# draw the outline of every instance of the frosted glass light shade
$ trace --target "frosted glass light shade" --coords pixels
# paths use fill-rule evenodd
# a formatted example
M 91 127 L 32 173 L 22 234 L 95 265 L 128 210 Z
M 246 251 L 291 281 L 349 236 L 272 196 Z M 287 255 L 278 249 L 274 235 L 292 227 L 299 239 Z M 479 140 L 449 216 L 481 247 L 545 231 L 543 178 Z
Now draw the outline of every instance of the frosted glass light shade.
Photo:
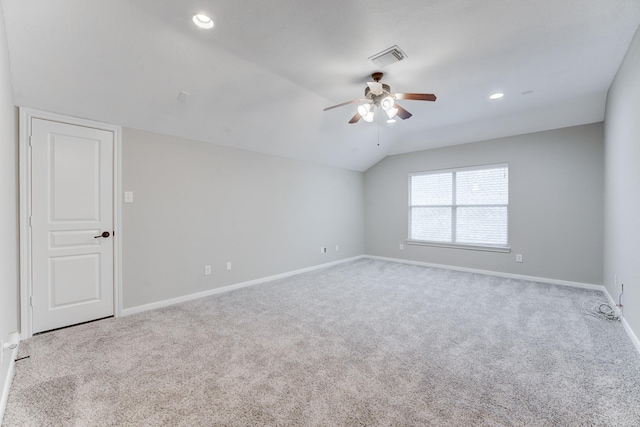
M 385 111 L 390 109 L 394 107 L 395 101 L 391 96 L 386 96 L 388 97 L 383 98 L 380 104 L 383 110 L 385 110 Z

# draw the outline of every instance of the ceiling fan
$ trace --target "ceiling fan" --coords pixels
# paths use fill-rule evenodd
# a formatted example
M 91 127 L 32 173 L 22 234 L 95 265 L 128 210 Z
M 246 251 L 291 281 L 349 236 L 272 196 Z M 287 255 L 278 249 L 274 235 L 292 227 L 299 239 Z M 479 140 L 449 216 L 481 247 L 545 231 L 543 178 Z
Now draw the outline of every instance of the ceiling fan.
M 390 120 L 397 116 L 404 120 L 410 118 L 412 114 L 397 104 L 396 100 L 406 100 L 435 101 L 437 97 L 433 94 L 401 93 L 392 93 L 389 85 L 380 82 L 383 76 L 383 72 L 376 72 L 371 75 L 373 82 L 367 82 L 364 98 L 356 99 L 325 108 L 324 111 L 350 104 L 362 102 L 358 107 L 357 112 L 348 123 L 352 124 L 358 122 L 361 118 L 368 122 L 372 122 L 374 117 L 374 108 L 379 107 L 385 112 Z

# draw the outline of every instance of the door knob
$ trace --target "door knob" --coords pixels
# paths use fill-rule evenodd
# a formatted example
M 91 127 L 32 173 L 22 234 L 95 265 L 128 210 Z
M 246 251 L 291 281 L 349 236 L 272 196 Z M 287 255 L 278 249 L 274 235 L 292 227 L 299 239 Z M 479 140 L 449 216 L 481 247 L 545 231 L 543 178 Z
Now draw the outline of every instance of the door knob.
M 108 238 L 110 235 L 111 234 L 107 231 L 103 232 L 101 235 L 97 236 L 94 236 L 94 238 Z

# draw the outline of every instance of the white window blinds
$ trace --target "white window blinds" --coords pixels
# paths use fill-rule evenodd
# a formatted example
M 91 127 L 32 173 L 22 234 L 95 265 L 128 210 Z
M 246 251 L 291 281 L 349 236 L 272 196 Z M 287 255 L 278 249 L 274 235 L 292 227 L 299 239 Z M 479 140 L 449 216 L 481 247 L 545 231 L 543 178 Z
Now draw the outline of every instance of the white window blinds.
M 479 246 L 506 247 L 508 242 L 508 165 L 503 164 L 480 167 L 410 174 L 410 209 L 409 240 Z

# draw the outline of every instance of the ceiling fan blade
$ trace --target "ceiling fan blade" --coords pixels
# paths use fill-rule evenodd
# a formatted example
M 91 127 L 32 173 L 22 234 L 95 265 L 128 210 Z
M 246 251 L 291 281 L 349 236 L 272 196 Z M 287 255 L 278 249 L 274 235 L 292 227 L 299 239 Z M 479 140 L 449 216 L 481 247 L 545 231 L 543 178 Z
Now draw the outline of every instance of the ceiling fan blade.
M 412 114 L 400 106 L 396 103 L 394 107 L 398 109 L 397 116 L 404 120 L 408 119 L 408 118 L 412 117 Z
M 405 100 L 410 100 L 431 101 L 436 101 L 437 97 L 433 94 L 426 94 L 406 93 L 395 93 L 394 95 L 396 99 Z
M 379 82 L 367 82 L 367 84 L 370 90 L 373 95 L 381 95 L 383 92 L 383 84 Z
M 351 124 L 353 124 L 357 122 L 361 119 L 362 116 L 358 113 L 356 113 L 351 119 L 348 123 Z
M 352 100 L 328 107 L 323 109 L 323 111 L 325 111 L 336 108 L 346 105 L 350 104 L 364 101 L 368 101 L 368 99 L 362 98 L 360 99 Z

